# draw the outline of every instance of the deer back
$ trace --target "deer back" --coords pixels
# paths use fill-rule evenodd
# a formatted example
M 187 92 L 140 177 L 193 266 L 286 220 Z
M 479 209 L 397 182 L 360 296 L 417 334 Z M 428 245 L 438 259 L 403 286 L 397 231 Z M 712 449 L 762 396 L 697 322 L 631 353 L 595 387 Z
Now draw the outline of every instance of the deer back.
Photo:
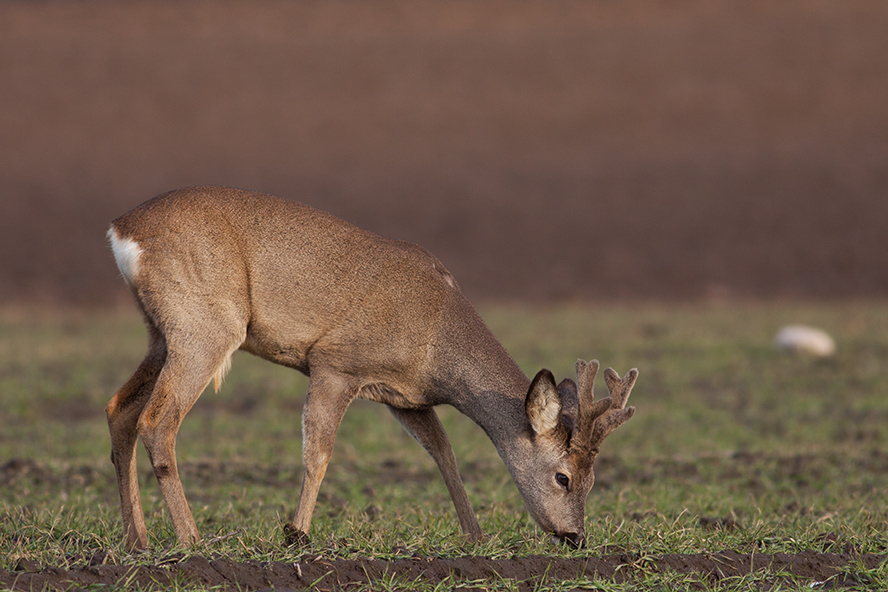
M 146 202 L 113 222 L 111 231 L 139 253 L 127 279 L 141 304 L 160 326 L 183 324 L 194 306 L 229 311 L 244 327 L 243 349 L 267 359 L 307 372 L 317 364 L 369 382 L 378 382 L 406 397 L 405 406 L 436 404 L 434 393 L 444 390 L 448 375 L 469 362 L 494 361 L 505 353 L 462 294 L 451 274 L 438 259 L 417 245 L 379 236 L 310 206 L 267 195 L 220 187 L 196 187 L 164 194 Z

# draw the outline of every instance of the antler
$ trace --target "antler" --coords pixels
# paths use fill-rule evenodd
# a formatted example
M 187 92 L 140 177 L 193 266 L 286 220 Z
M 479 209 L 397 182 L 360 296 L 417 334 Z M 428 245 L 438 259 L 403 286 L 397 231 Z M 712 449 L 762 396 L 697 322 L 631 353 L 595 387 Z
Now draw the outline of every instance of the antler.
M 621 380 L 617 372 L 608 367 L 605 371 L 605 378 L 610 398 L 614 401 L 609 410 L 602 415 L 595 423 L 591 444 L 596 450 L 602 441 L 613 431 L 634 415 L 635 411 L 635 406 L 625 407 L 638 375 L 638 370 L 633 367 Z
M 597 454 L 602 441 L 613 431 L 628 420 L 636 412 L 634 407 L 625 407 L 638 374 L 637 368 L 630 370 L 622 380 L 612 368 L 605 369 L 605 377 L 609 396 L 598 401 L 594 401 L 593 384 L 599 368 L 598 360 L 587 362 L 578 359 L 576 366 L 578 388 L 579 412 L 577 427 L 571 439 L 571 447 L 587 449 L 591 453 Z

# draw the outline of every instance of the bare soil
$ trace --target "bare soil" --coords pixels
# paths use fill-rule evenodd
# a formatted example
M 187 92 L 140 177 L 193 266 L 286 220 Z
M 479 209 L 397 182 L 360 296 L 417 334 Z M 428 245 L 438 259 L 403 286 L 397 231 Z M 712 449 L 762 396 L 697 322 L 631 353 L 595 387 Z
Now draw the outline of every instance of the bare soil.
M 104 241 L 108 221 L 157 193 L 188 184 L 225 184 L 270 192 L 312 203 L 380 233 L 420 243 L 436 253 L 452 270 L 470 298 L 543 299 L 793 297 L 888 297 L 888 4 L 881 0 L 680 1 L 636 0 L 617 3 L 476 2 L 418 3 L 401 0 L 366 3 L 316 1 L 130 2 L 0 2 L 0 301 L 101 305 L 128 300 Z
M 345 589 L 396 573 L 405 583 L 418 580 L 433 584 L 450 577 L 465 581 L 499 579 L 516 580 L 521 591 L 532 590 L 535 582 L 544 575 L 550 580 L 570 581 L 583 578 L 621 582 L 632 579 L 635 572 L 641 568 L 634 557 L 621 553 L 599 557 L 566 559 L 538 556 L 503 559 L 476 557 L 445 559 L 415 555 L 409 558 L 390 560 L 327 560 L 320 556 L 304 557 L 296 563 L 250 561 L 237 563 L 225 558 L 194 557 L 184 560 L 174 557 L 153 566 L 103 565 L 104 556 L 98 553 L 82 566 L 66 570 L 52 567 L 33 571 L 26 565 L 12 572 L 0 571 L 0 584 L 15 590 L 76 590 L 82 587 L 127 583 L 132 586 L 161 588 L 172 583 L 185 584 L 222 590 L 268 590 Z M 642 568 L 648 572 L 673 572 L 698 575 L 700 581 L 714 584 L 722 579 L 762 571 L 773 573 L 775 583 L 785 574 L 812 580 L 813 590 L 861 584 L 839 573 L 841 569 L 853 563 L 861 563 L 870 570 L 886 559 L 884 555 L 857 555 L 805 552 L 794 554 L 750 554 L 722 551 L 710 554 L 672 555 L 646 558 Z

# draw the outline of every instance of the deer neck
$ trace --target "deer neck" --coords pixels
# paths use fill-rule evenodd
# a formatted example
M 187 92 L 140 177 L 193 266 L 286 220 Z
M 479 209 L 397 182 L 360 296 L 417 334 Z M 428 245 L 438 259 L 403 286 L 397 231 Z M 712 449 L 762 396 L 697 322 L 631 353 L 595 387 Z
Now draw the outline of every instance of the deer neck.
M 520 465 L 520 458 L 526 451 L 525 443 L 529 443 L 530 429 L 525 410 L 525 400 L 531 382 L 486 325 L 468 301 L 457 294 L 443 309 L 437 325 L 437 338 L 431 363 L 439 397 L 437 403 L 449 404 L 471 419 L 485 431 L 513 476 Z
M 471 419 L 485 431 L 502 455 L 505 448 L 509 448 L 514 439 L 526 437 L 529 426 L 525 410 L 525 396 L 530 382 L 522 372 L 515 365 L 515 373 L 504 381 L 502 376 L 497 376 L 498 383 L 472 384 L 466 380 L 461 395 L 452 403 L 458 410 Z
M 501 457 L 514 476 L 514 462 L 524 451 L 523 442 L 529 441 L 529 426 L 525 409 L 525 399 L 531 382 L 508 353 L 477 316 L 476 321 L 459 337 L 460 347 L 449 351 L 459 351 L 459 355 L 444 361 L 447 371 L 442 373 L 446 378 L 443 386 L 447 394 L 443 402 L 451 405 L 471 419 L 483 429 L 496 447 Z M 467 319 L 474 315 L 466 314 L 459 318 Z

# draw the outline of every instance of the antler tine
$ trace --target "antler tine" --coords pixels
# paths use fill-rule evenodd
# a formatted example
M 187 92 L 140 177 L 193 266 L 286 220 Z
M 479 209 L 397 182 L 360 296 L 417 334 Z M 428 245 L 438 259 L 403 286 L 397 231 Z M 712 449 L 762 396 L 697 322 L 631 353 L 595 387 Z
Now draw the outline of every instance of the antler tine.
M 596 359 L 589 362 L 578 360 L 576 364 L 578 391 L 579 415 L 576 429 L 571 440 L 571 445 L 586 449 L 591 438 L 596 419 L 612 407 L 612 401 L 609 396 L 598 401 L 594 401 L 593 384 L 599 368 L 599 363 Z
M 577 380 L 578 397 L 581 404 L 591 403 L 594 398 L 593 391 L 593 385 L 599 369 L 599 363 L 597 359 L 590 362 L 580 359 L 578 359 L 575 365 Z
M 611 368 L 606 368 L 605 373 L 605 378 L 610 397 L 613 403 L 612 407 L 595 421 L 590 444 L 596 450 L 608 435 L 634 415 L 636 407 L 625 407 L 627 401 L 638 374 L 637 369 L 633 368 L 621 379 L 617 373 Z
M 604 374 L 609 396 L 614 400 L 614 407 L 620 409 L 624 408 L 638 375 L 638 371 L 635 367 L 627 373 L 622 380 L 613 368 L 607 368 Z
M 612 401 L 609 396 L 598 401 L 594 401 L 593 385 L 599 368 L 599 364 L 598 360 L 593 360 L 589 363 L 579 359 L 576 364 L 580 413 L 590 424 L 589 428 L 591 429 L 591 423 L 606 411 L 612 407 Z

